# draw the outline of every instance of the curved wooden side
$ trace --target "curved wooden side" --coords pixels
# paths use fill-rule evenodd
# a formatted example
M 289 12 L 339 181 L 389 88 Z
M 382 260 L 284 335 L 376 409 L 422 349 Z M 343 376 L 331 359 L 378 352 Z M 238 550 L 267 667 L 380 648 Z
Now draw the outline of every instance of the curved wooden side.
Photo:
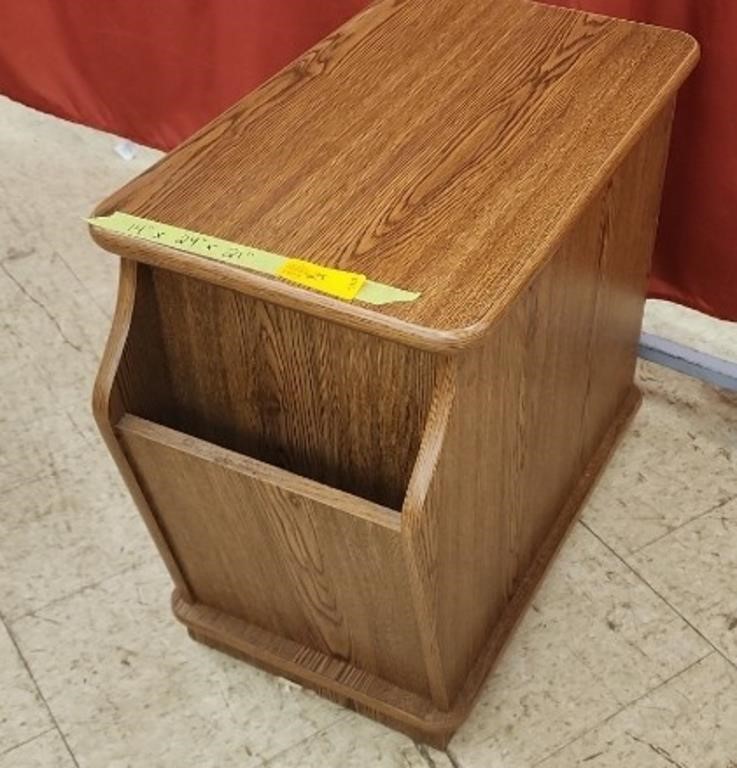
M 117 438 L 114 428 L 125 412 L 121 378 L 125 364 L 124 358 L 129 346 L 138 333 L 141 337 L 137 340 L 142 348 L 148 340 L 150 329 L 144 328 L 145 313 L 152 311 L 142 300 L 141 269 L 136 261 L 121 259 L 117 300 L 110 332 L 102 356 L 93 390 L 92 407 L 96 423 L 157 548 L 175 584 L 183 596 L 192 600 L 191 590 L 173 554 L 160 525 L 145 497 L 127 458 Z
M 446 357 L 439 360 L 437 379 L 423 436 L 402 509 L 401 533 L 406 565 L 428 678 L 434 703 L 440 710 L 450 710 L 451 698 L 439 645 L 438 616 L 436 608 L 438 584 L 436 537 L 440 522 L 432 516 L 438 512 L 436 505 L 426 504 L 447 437 L 448 426 L 457 392 L 456 378 L 458 363 L 456 357 Z

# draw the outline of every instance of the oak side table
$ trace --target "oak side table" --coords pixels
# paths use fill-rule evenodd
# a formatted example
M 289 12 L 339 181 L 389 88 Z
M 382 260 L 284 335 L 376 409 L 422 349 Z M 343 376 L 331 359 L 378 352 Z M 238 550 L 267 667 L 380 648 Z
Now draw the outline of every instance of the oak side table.
M 516 0 L 379 0 L 99 206 L 90 233 L 99 244 L 122 259 L 118 302 L 94 391 L 95 418 L 173 578 L 173 611 L 195 639 L 315 689 L 432 745 L 443 746 L 457 729 L 639 399 L 633 376 L 650 255 L 654 240 L 675 95 L 699 56 L 695 41 L 682 33 Z M 347 279 L 364 285 L 353 299 L 325 293 L 317 282 Z M 318 269 L 303 285 L 274 267 L 296 258 Z M 149 227 L 117 231 L 100 223 L 119 214 Z M 237 261 L 226 245 L 241 244 L 261 266 Z

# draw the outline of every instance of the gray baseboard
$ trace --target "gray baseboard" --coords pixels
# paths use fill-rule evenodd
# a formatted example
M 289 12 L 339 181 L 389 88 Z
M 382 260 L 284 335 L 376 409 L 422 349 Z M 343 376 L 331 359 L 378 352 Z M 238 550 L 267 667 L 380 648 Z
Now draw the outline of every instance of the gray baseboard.
M 721 388 L 737 391 L 737 363 L 719 358 L 699 351 L 662 337 L 647 333 L 643 333 L 640 338 L 639 351 L 640 358 L 656 363 L 709 383 Z

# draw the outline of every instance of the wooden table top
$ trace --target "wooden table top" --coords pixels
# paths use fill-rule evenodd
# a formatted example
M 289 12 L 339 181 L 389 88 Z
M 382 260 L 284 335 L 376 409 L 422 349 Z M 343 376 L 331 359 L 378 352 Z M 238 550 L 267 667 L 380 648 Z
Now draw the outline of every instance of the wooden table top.
M 422 293 L 417 301 L 375 307 L 341 301 L 268 277 L 95 229 L 92 234 L 103 247 L 125 256 L 160 265 L 387 336 L 438 349 L 460 347 L 482 336 L 496 317 L 545 262 L 572 221 L 696 64 L 698 45 L 686 34 L 518 0 L 379 0 L 98 207 L 97 215 L 122 211 L 324 265 L 366 274 L 369 279 Z

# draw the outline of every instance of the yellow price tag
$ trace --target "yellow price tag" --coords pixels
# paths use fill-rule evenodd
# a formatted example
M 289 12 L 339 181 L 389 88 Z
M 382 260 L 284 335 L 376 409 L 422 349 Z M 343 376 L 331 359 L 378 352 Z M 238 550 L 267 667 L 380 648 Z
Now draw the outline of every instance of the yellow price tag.
M 116 211 L 110 215 L 88 219 L 91 225 L 120 235 L 146 240 L 159 246 L 165 246 L 198 256 L 269 275 L 278 275 L 294 282 L 345 300 L 355 299 L 366 304 L 381 305 L 397 302 L 411 302 L 419 298 L 420 294 L 369 280 L 364 275 L 324 267 L 297 259 L 290 259 L 278 254 L 159 222 Z
M 276 273 L 277 275 L 290 281 L 345 300 L 351 300 L 355 298 L 366 281 L 365 275 L 320 266 L 310 262 L 291 258 L 285 260 Z

